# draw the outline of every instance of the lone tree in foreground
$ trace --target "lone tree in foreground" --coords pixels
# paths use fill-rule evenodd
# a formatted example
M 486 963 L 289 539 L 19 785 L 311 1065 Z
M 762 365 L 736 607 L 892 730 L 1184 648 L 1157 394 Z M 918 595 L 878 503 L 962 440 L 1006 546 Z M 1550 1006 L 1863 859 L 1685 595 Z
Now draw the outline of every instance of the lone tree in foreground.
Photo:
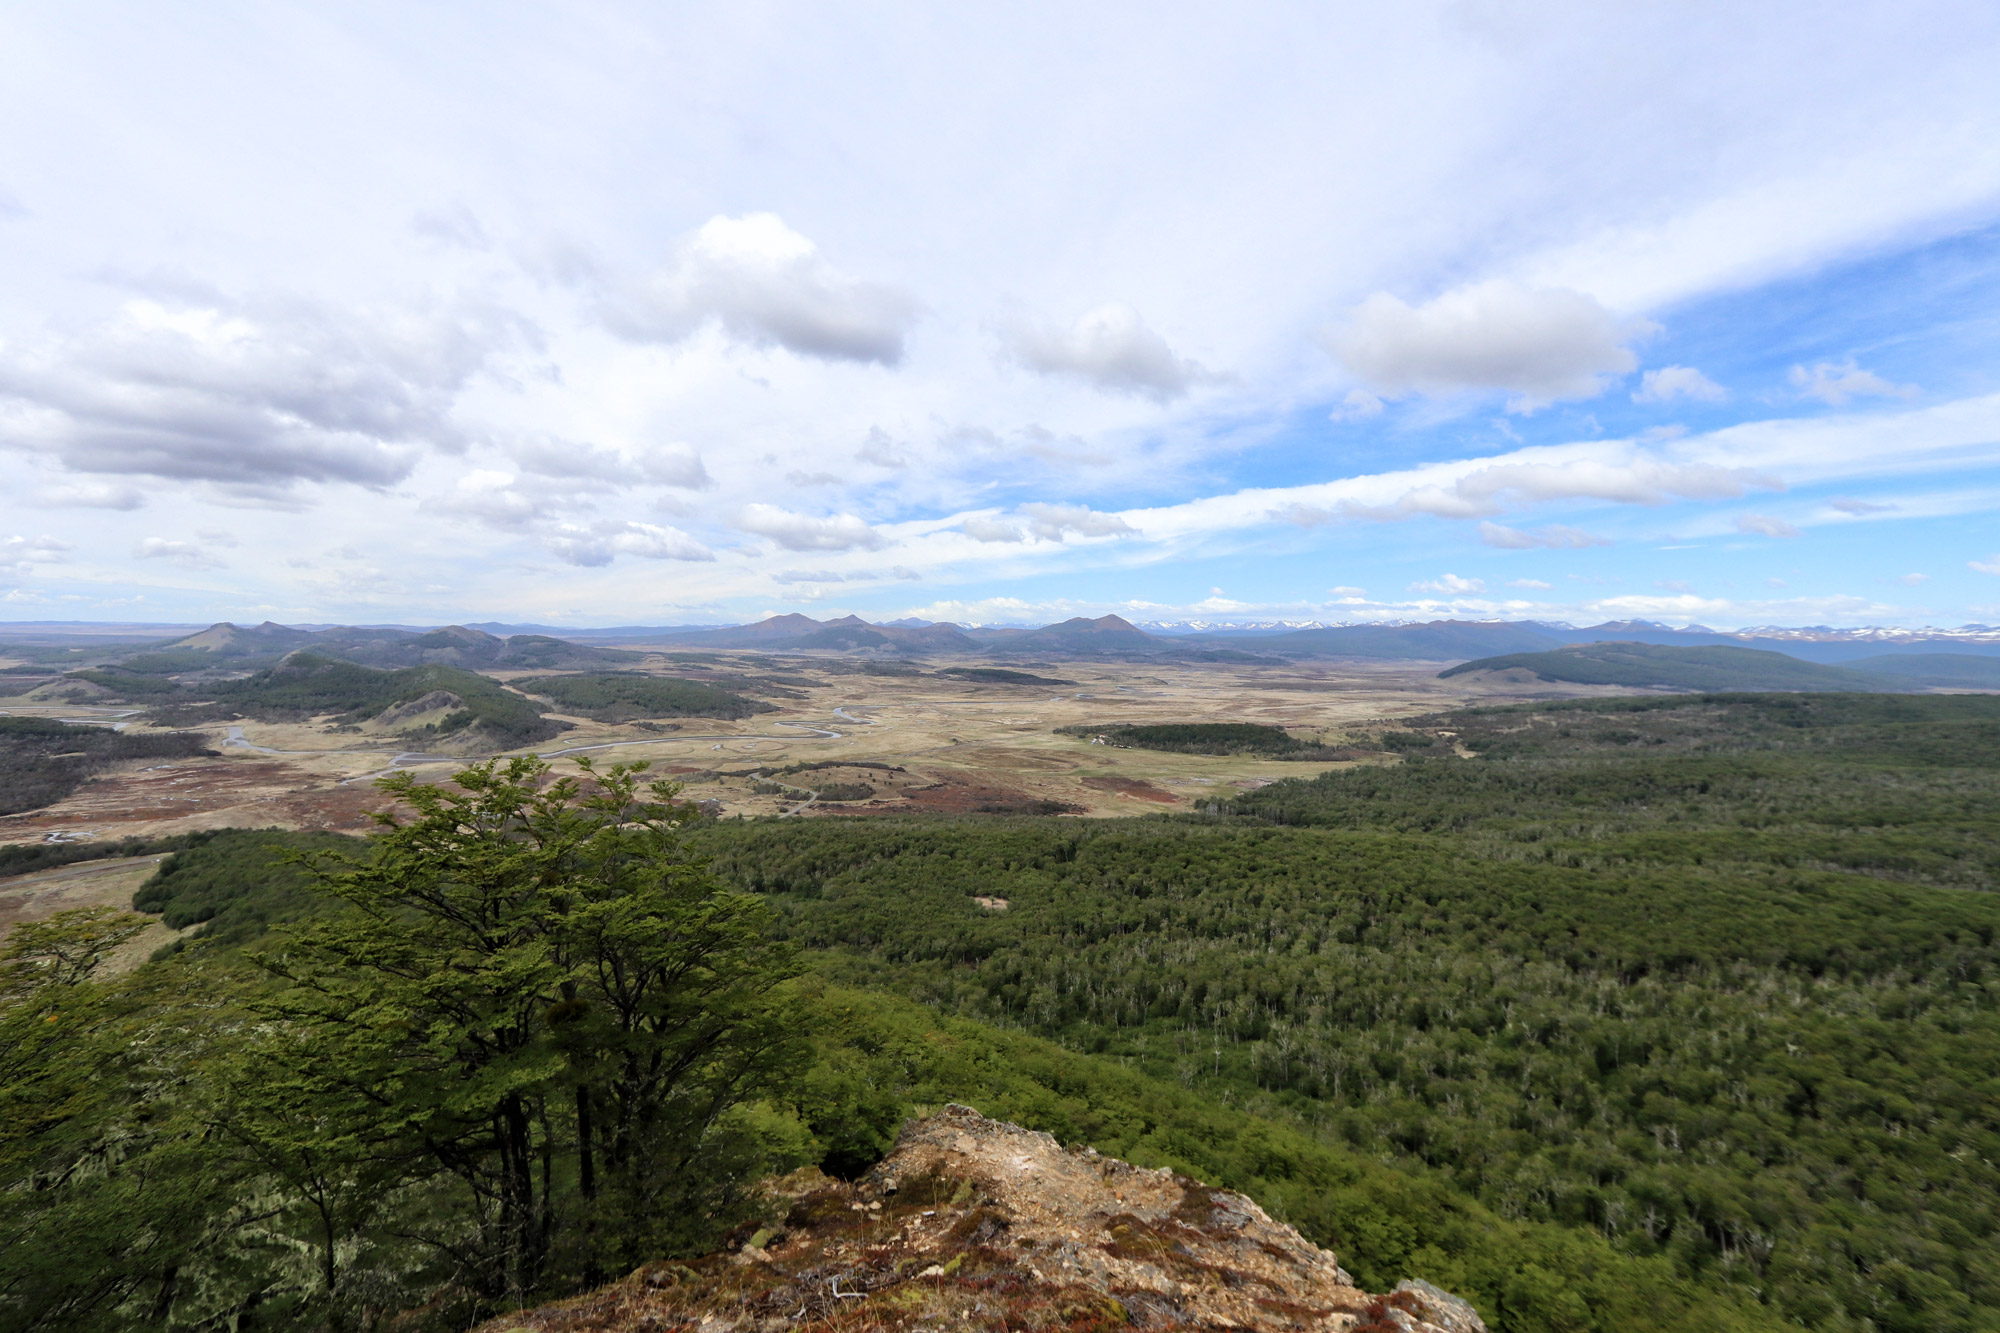
M 270 1075 L 316 1105 L 343 1108 L 336 1148 L 376 1183 L 369 1194 L 398 1213 L 397 1229 L 436 1253 L 454 1281 L 483 1301 L 578 1282 L 691 1242 L 725 1213 L 732 1182 L 732 1109 L 755 1097 L 790 1061 L 796 1031 L 780 985 L 798 970 L 789 950 L 767 940 L 769 909 L 757 898 L 725 889 L 682 845 L 679 828 L 697 817 L 662 781 L 641 786 L 642 764 L 557 778 L 539 758 L 475 764 L 435 787 L 398 773 L 379 784 L 409 812 L 376 816 L 383 826 L 365 860 L 323 854 L 311 864 L 347 909 L 307 925 L 262 964 L 286 984 L 266 1008 L 313 1058 Z M 285 1151 L 288 1116 L 251 1115 L 236 1130 Z M 329 1224 L 324 1240 L 323 1281 L 334 1288 L 343 1241 Z

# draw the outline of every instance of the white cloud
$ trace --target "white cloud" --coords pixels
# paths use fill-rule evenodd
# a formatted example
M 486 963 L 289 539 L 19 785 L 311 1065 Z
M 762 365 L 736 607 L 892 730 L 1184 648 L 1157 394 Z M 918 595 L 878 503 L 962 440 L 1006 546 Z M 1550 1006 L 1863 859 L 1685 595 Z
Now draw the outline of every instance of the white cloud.
M 490 250 L 492 242 L 474 214 L 462 202 L 444 207 L 419 211 L 411 217 L 410 230 L 423 239 L 442 245 L 476 252 Z
M 807 472 L 795 469 L 786 473 L 786 481 L 792 485 L 802 487 L 836 486 L 842 484 L 844 479 L 836 474 L 825 472 Z
M 1912 587 L 1917 587 L 1928 581 L 1930 576 L 1926 574 L 1913 572 L 1898 577 L 1895 581 L 1905 586 Z
M 1840 512 L 1857 516 L 1894 511 L 1898 507 L 1894 504 L 1873 502 L 1850 499 L 1836 499 L 1829 502 L 1829 507 Z
M 714 485 L 698 453 L 684 442 L 658 445 L 623 453 L 555 436 L 538 436 L 518 441 L 511 451 L 514 460 L 526 471 L 543 478 L 600 483 L 617 489 L 643 483 L 701 490 Z
M 1365 419 L 1378 416 L 1386 409 L 1381 396 L 1359 389 L 1349 390 L 1342 400 L 1341 406 L 1329 413 L 1329 420 L 1340 422 Z
M 824 517 L 813 516 L 762 503 L 744 505 L 735 522 L 739 529 L 769 538 L 785 549 L 796 551 L 838 551 L 856 549 L 878 549 L 887 544 L 887 539 L 860 518 L 850 514 L 840 514 Z
M 476 519 L 498 528 L 519 528 L 542 516 L 548 507 L 548 494 L 532 495 L 519 488 L 515 474 L 482 468 L 461 476 L 449 491 L 424 502 L 424 509 L 459 517 Z
M 910 460 L 892 438 L 878 427 L 872 427 L 855 457 L 859 461 L 894 470 L 900 470 L 910 467 Z
M 1796 538 L 1801 535 L 1800 530 L 1790 523 L 1776 517 L 1746 513 L 1737 517 L 1734 525 L 1736 530 L 1741 533 L 1785 539 Z
M 1582 499 L 1657 507 L 1676 499 L 1719 499 L 1740 497 L 1752 487 L 1780 488 L 1776 479 L 1749 470 L 1701 463 L 1674 463 L 1638 452 L 1623 458 L 1580 458 L 1564 463 L 1514 462 L 1477 467 L 1445 483 L 1414 486 L 1385 503 L 1344 502 L 1338 512 L 1351 517 L 1392 520 L 1421 514 L 1467 520 L 1497 513 L 1507 506 Z
M 1093 511 L 1088 506 L 1044 503 L 1028 503 L 1019 506 L 1019 512 L 1028 520 L 1030 533 L 1041 539 L 1060 542 L 1068 532 L 1084 537 L 1136 535 L 1136 529 L 1116 515 Z
M 1461 595 L 1483 592 L 1486 588 L 1484 581 L 1476 578 L 1466 578 L 1447 572 L 1436 579 L 1416 582 L 1409 585 L 1409 590 L 1415 592 L 1432 592 L 1451 595 Z
M 841 583 L 847 581 L 845 576 L 838 572 L 822 570 L 817 571 L 805 570 L 785 570 L 772 575 L 774 581 L 782 584 L 819 583 Z
M 604 300 L 603 316 L 613 331 L 632 340 L 677 343 L 712 322 L 737 341 L 760 346 L 779 346 L 805 357 L 895 365 L 903 359 L 905 337 L 918 316 L 917 302 L 898 288 L 848 275 L 823 259 L 813 242 L 791 229 L 775 214 L 758 213 L 735 217 L 717 215 L 679 244 L 664 270 Z
M 143 298 L 129 302 L 115 316 L 75 334 L 0 356 L 0 405 L 13 404 L 5 435 L 11 442 L 53 455 L 74 472 L 153 476 L 269 488 L 310 480 L 382 487 L 407 477 L 423 447 L 462 448 L 466 437 L 452 418 L 456 398 L 494 352 L 519 338 L 518 319 L 476 306 L 442 313 L 370 312 L 289 301 L 164 304 Z
M 1728 391 L 1695 368 L 1675 365 L 1646 371 L 1642 376 L 1640 388 L 1631 395 L 1633 402 L 1663 404 L 1679 399 L 1709 403 L 1720 403 L 1728 398 Z
M 136 488 L 111 482 L 79 479 L 74 481 L 59 482 L 39 488 L 34 494 L 36 504 L 52 507 L 94 508 L 128 511 L 143 507 L 145 495 Z
M 140 558 L 165 559 L 194 569 L 213 569 L 225 567 L 223 562 L 197 543 L 158 537 L 141 539 L 134 547 L 133 554 Z
M 560 524 L 545 537 L 546 546 L 560 558 L 572 564 L 593 567 L 607 565 L 620 553 L 646 559 L 698 562 L 714 561 L 716 555 L 707 547 L 679 529 L 632 521 L 614 521 L 585 525 Z
M 74 548 L 69 544 L 47 535 L 32 537 L 16 535 L 0 539 L 0 576 L 17 577 L 27 574 L 35 565 L 59 561 L 65 552 Z
M 1340 585 L 1329 589 L 1330 594 L 1346 597 L 1362 597 L 1366 595 L 1365 589 L 1359 587 Z
M 1067 329 L 1038 327 L 1015 330 L 1006 341 L 1013 358 L 1038 373 L 1074 377 L 1103 389 L 1140 394 L 1163 403 L 1185 395 L 1194 384 L 1211 376 L 1199 364 L 1177 355 L 1161 335 L 1147 327 L 1137 312 L 1125 304 L 1111 303 L 1084 313 Z
M 1835 407 L 1844 406 L 1853 399 L 1865 397 L 1888 397 L 1909 398 L 1917 396 L 1920 391 L 1915 385 L 1896 385 L 1873 372 L 1859 368 L 1851 357 L 1842 363 L 1820 362 L 1808 369 L 1801 365 L 1793 365 L 1788 374 L 1788 380 L 1800 397 L 1814 399 Z
M 1553 585 L 1545 581 L 1529 578 L 1508 581 L 1507 586 L 1515 588 L 1546 591 L 1551 589 Z
M 1975 571 L 1995 575 L 2000 575 L 2000 554 L 1996 554 L 1983 561 L 1976 560 L 1967 562 L 1969 567 Z
M 1612 544 L 1610 540 L 1575 528 L 1557 524 L 1548 525 L 1533 533 L 1489 522 L 1482 522 L 1479 527 L 1480 538 L 1486 545 L 1507 549 L 1578 549 Z
M 1499 389 L 1518 395 L 1523 409 L 1547 401 L 1592 397 L 1603 390 L 1603 376 L 1624 374 L 1635 368 L 1638 359 L 1626 344 L 1645 327 L 1621 320 L 1588 295 L 1563 289 L 1530 289 L 1500 278 L 1452 290 L 1417 308 L 1386 292 L 1371 296 L 1354 311 L 1347 327 L 1326 336 L 1327 349 L 1372 391 L 1393 395 L 1417 392 L 1432 395 Z
M 1001 542 L 1018 543 L 1026 539 L 1024 532 L 1018 527 L 998 520 L 984 517 L 972 517 L 963 521 L 959 526 L 966 535 L 977 541 L 985 543 L 997 543 Z

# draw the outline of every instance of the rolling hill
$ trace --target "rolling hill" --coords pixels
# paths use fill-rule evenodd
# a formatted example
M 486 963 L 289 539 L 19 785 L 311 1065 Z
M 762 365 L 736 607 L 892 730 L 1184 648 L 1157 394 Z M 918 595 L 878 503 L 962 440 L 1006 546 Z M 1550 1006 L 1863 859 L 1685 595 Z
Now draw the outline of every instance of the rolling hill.
M 338 627 L 322 630 L 297 629 L 268 622 L 246 629 L 224 621 L 194 635 L 149 648 L 121 664 L 127 670 L 146 672 L 192 672 L 211 668 L 274 664 L 287 653 L 304 649 L 322 656 L 382 669 L 436 665 L 482 668 L 554 670 L 633 664 L 644 659 L 643 653 L 573 643 L 544 634 L 518 634 L 504 639 L 480 630 L 456 625 L 423 632 L 381 627 Z
M 1539 627 L 1507 622 L 1470 622 L 1445 620 L 1421 624 L 1340 626 L 1303 630 L 1258 639 L 1256 645 L 1260 652 L 1300 656 L 1354 657 L 1399 660 L 1450 660 L 1504 653 L 1520 653 L 1557 648 L 1564 640 Z M 1194 636 L 1205 641 L 1211 636 Z
M 1079 617 L 985 644 L 989 652 L 1084 655 L 1143 653 L 1151 656 L 1173 645 L 1147 634 L 1115 614 L 1094 619 Z
M 2000 689 L 2000 658 L 1963 653 L 1909 653 L 1880 655 L 1851 660 L 1845 663 L 1846 669 L 1882 676 L 1916 685 L 1970 689 Z
M 390 724 L 433 714 L 439 715 L 420 729 L 440 737 L 458 735 L 509 748 L 548 739 L 570 725 L 546 720 L 532 701 L 475 672 L 438 664 L 384 671 L 307 652 L 295 652 L 274 666 L 241 679 L 178 689 L 175 700 L 147 700 L 159 704 L 157 715 L 169 724 L 196 724 L 239 716 L 290 721 L 332 715 L 338 724 L 351 725 L 374 721 Z
M 1782 653 L 1729 646 L 1676 647 L 1630 642 L 1613 642 L 1481 658 L 1441 671 L 1440 678 L 1522 669 L 1550 682 L 1702 691 L 1876 691 L 1912 688 L 1896 678 L 1805 662 Z

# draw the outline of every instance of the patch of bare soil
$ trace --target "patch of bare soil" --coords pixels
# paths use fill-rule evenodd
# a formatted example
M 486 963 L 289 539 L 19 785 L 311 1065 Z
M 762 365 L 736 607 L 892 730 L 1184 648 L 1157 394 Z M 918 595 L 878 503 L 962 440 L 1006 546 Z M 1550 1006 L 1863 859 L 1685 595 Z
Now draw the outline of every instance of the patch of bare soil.
M 834 1183 L 811 1168 L 777 1184 L 773 1198 L 785 1210 L 782 1222 L 737 1237 L 729 1250 L 688 1263 L 651 1263 L 621 1282 L 569 1302 L 501 1317 L 480 1333 L 619 1333 L 676 1328 L 731 1333 L 771 1330 L 1058 1329 L 1104 1331 L 1119 1327 L 1320 1331 L 1324 1333 L 1487 1333 L 1470 1304 L 1419 1281 L 1378 1296 L 1358 1289 L 1334 1258 L 1239 1194 L 1213 1189 L 1166 1169 L 1144 1170 L 1086 1149 L 1064 1150 L 1053 1138 L 952 1106 L 906 1127 L 894 1152 L 858 1184 Z
M 0 879 L 0 939 L 18 923 L 45 920 L 62 911 L 92 907 L 131 911 L 133 895 L 156 870 L 165 853 L 75 863 L 55 869 Z M 107 957 L 99 975 L 118 975 L 137 965 L 180 933 L 155 920 L 143 932 Z
M 1164 804 L 1175 804 L 1179 802 L 1179 797 L 1145 780 L 1114 775 L 1086 776 L 1081 779 L 1083 785 L 1093 789 L 1113 792 L 1121 795 Z
M 53 806 L 0 819 L 0 842 L 40 841 L 54 835 L 107 839 L 226 827 L 284 827 L 361 832 L 372 826 L 366 812 L 383 807 L 383 796 L 367 783 L 344 784 L 279 759 L 216 758 L 188 760 L 99 776 Z

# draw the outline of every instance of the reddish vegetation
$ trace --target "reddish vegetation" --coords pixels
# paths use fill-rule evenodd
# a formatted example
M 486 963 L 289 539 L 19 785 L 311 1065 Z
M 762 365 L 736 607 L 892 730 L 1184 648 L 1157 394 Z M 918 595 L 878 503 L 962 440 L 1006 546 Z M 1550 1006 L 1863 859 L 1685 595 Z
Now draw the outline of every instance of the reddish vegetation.
M 1047 800 L 1016 789 L 972 782 L 953 776 L 945 776 L 933 785 L 906 789 L 900 800 L 872 803 L 849 808 L 856 811 L 879 812 L 885 808 L 949 814 L 989 813 L 1060 813 L 1077 808 Z
M 386 798 L 367 781 L 340 784 L 279 759 L 211 758 L 177 761 L 161 766 L 108 774 L 93 780 L 53 807 L 0 819 L 0 842 L 39 841 L 51 832 L 87 832 L 97 839 L 215 827 L 289 827 L 360 832 L 370 827 L 367 812 L 384 807 Z
M 1165 804 L 1178 803 L 1179 797 L 1144 780 L 1113 775 L 1083 777 L 1082 784 L 1093 789 L 1115 792 L 1122 795 Z
M 958 1328 L 990 1333 L 1061 1329 L 1089 1333 L 1129 1327 L 1375 1333 L 1487 1333 L 1472 1306 L 1422 1283 L 1406 1283 L 1385 1297 L 1359 1291 L 1334 1259 L 1240 1195 L 1208 1188 L 1164 1169 L 1150 1172 L 1087 1150 L 1064 1151 L 1051 1137 L 952 1107 L 907 1127 L 894 1153 L 857 1184 L 836 1183 L 808 1168 L 773 1189 L 773 1222 L 741 1231 L 726 1251 L 687 1263 L 656 1263 L 582 1298 L 494 1320 L 484 1333 L 610 1333 L 699 1328 L 706 1333 L 759 1333 L 780 1328 L 819 1333 Z

